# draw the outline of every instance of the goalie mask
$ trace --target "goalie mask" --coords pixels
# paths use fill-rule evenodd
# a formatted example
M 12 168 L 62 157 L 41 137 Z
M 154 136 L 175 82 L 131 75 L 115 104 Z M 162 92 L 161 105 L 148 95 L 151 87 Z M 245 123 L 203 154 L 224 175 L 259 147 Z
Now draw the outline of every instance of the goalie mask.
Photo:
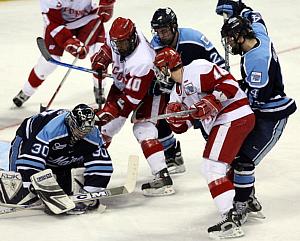
M 123 59 L 128 56 L 134 51 L 137 46 L 138 42 L 138 39 L 135 26 L 133 22 L 129 19 L 118 17 L 112 24 L 110 31 L 109 30 L 110 41 L 112 48 L 116 54 L 120 55 L 122 59 Z
M 241 17 L 242 16 L 238 16 L 236 17 L 232 17 L 225 21 L 225 22 L 222 27 L 221 31 L 222 43 L 225 49 L 227 48 L 230 53 L 234 55 L 240 54 L 241 55 L 243 54 L 242 45 L 243 43 L 238 42 L 240 37 L 243 37 L 245 42 L 245 39 L 250 39 L 255 38 L 255 34 L 251 26 L 250 22 L 246 19 Z
M 169 47 L 165 47 L 160 51 L 156 55 L 154 63 L 155 67 L 155 74 L 157 79 L 161 84 L 161 90 L 164 92 L 170 92 L 175 82 L 171 77 L 171 72 L 177 70 L 177 69 L 182 67 L 182 63 L 181 58 L 178 52 L 176 52 L 173 48 Z
M 69 128 L 72 135 L 71 141 L 75 141 L 81 139 L 91 131 L 95 125 L 95 115 L 93 109 L 85 104 L 80 104 L 76 106 L 75 107 L 75 108 L 66 115 L 65 119 L 66 123 Z

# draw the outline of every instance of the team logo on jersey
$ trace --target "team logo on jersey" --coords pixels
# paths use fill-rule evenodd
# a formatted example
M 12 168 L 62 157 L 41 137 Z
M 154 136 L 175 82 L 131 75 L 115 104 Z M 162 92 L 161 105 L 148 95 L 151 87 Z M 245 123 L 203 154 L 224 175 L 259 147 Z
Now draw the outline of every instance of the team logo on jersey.
M 54 143 L 53 147 L 51 148 L 54 150 L 61 150 L 65 148 L 66 148 L 67 144 Z
M 196 88 L 192 85 L 194 84 L 190 83 L 186 85 L 185 84 L 184 88 L 186 95 L 191 95 L 195 93 L 196 93 Z
M 251 72 L 251 76 L 250 79 L 252 83 L 260 83 L 262 79 L 262 73 L 260 72 Z

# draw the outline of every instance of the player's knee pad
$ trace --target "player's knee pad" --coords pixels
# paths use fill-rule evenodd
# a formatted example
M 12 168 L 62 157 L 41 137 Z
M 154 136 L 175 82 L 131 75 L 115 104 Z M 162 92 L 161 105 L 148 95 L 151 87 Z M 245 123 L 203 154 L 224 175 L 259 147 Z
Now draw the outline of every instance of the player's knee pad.
M 134 135 L 139 143 L 141 143 L 145 140 L 157 139 L 158 137 L 158 133 L 157 129 L 154 124 L 149 122 L 144 122 L 146 123 L 138 123 L 134 124 L 133 129 L 133 131 Z
M 119 117 L 117 118 L 112 120 L 112 121 L 105 125 L 101 127 L 101 132 L 102 134 L 107 136 L 112 137 L 119 132 L 125 123 L 126 122 L 126 118 L 124 117 Z
M 150 157 L 151 155 L 155 154 L 160 157 L 159 158 L 161 161 L 162 159 L 164 160 L 163 148 L 162 144 L 157 140 L 159 139 L 150 139 L 148 140 L 144 140 L 141 142 L 141 146 L 144 154 L 146 158 Z
M 229 168 L 229 166 L 227 163 L 218 161 L 215 161 L 204 158 L 203 160 L 202 167 L 202 173 L 205 177 L 208 183 L 212 183 L 211 182 L 226 176 L 226 174 Z

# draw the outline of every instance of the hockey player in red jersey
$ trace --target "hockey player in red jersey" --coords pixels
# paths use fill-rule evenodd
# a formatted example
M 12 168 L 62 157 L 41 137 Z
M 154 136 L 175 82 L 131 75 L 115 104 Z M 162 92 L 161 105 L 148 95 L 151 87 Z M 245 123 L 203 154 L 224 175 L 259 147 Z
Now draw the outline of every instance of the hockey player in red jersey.
M 115 134 L 119 132 L 131 112 L 137 109 L 136 116 L 148 117 L 159 114 L 162 110 L 162 100 L 160 96 L 154 96 L 148 95 L 148 90 L 155 76 L 153 63 L 155 56 L 155 52 L 150 46 L 143 34 L 135 26 L 133 22 L 129 19 L 118 17 L 112 24 L 107 40 L 93 60 L 93 69 L 99 72 L 105 71 L 110 63 L 112 63 L 112 74 L 114 78 L 114 82 L 110 90 L 105 104 L 102 110 L 97 112 L 103 137 L 108 145 Z M 143 194 L 150 196 L 167 195 L 174 193 L 171 179 L 168 172 L 162 144 L 158 141 L 158 132 L 155 123 L 149 122 L 134 124 L 133 131 L 136 138 L 139 142 L 153 174 L 157 177 L 153 181 L 142 185 Z
M 84 59 L 88 54 L 92 57 L 99 49 L 104 40 L 104 28 L 103 23 L 107 22 L 112 17 L 114 4 L 115 0 L 100 0 L 98 5 L 95 1 L 89 0 L 76 1 L 68 0 L 55 0 L 51 1 L 41 0 L 40 3 L 45 26 L 44 36 L 45 42 L 49 52 L 53 58 L 59 60 L 65 51 L 80 59 Z M 14 104 L 19 107 L 33 95 L 36 90 L 43 82 L 55 69 L 56 65 L 48 62 L 41 56 L 37 63 L 31 71 L 27 80 L 22 89 L 13 99 Z M 98 83 L 97 76 L 94 76 L 94 91 L 97 104 L 102 102 L 99 96 Z M 93 28 L 100 19 L 101 23 L 87 45 L 84 44 Z
M 246 95 L 240 88 L 238 83 L 230 73 L 214 64 L 204 59 L 195 60 L 183 68 L 180 56 L 174 49 L 168 47 L 161 50 L 157 55 L 155 59 L 155 65 L 160 69 L 159 80 L 166 82 L 175 80 L 176 84 L 171 93 L 169 102 L 166 109 L 166 113 L 172 113 L 188 109 L 195 110 L 191 115 L 170 117 L 167 119 L 172 130 L 176 133 L 182 133 L 186 131 L 194 120 L 200 120 L 208 135 L 208 137 L 203 154 L 203 173 L 206 178 L 211 195 L 221 215 L 230 216 L 231 220 L 235 220 L 230 223 L 231 227 L 227 230 L 238 236 L 242 234 L 240 225 L 244 218 L 237 215 L 235 206 L 233 200 L 235 193 L 234 187 L 231 179 L 227 177 L 227 172 L 230 166 L 237 154 L 244 140 L 253 128 L 255 121 L 254 114 L 250 107 Z M 208 232 L 211 233 L 209 228 Z

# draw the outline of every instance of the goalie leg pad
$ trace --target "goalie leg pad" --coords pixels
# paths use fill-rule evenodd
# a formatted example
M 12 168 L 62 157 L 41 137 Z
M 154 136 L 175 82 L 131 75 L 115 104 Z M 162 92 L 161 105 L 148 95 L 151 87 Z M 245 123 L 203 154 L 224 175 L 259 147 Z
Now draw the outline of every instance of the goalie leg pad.
M 66 212 L 76 207 L 74 203 L 62 189 L 58 184 L 54 177 L 52 172 L 49 168 L 45 170 L 31 176 L 31 178 L 32 184 L 36 192 L 39 197 L 44 203 L 54 214 L 58 214 Z
M 35 203 L 39 201 L 38 197 L 27 188 L 24 188 L 23 185 L 21 174 L 17 172 L 11 171 L 0 171 L 0 203 L 7 204 L 29 205 Z

